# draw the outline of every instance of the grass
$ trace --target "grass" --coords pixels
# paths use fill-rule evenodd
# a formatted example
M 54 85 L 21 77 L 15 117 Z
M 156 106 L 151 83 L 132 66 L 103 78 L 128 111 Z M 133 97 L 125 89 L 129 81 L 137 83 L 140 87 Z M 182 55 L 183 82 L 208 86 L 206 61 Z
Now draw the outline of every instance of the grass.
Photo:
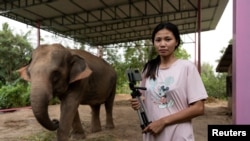
M 38 133 L 27 137 L 23 137 L 22 140 L 29 141 L 54 141 L 56 138 L 56 132 L 47 131 L 43 131 Z
M 56 139 L 56 130 L 55 132 L 47 131 L 42 131 L 44 132 L 40 132 L 31 136 L 26 137 L 22 137 L 21 140 L 26 141 L 55 141 Z M 91 136 L 87 137 L 86 139 L 78 140 L 77 141 L 117 141 L 117 139 L 114 135 L 108 134 L 101 134 L 103 135 L 99 135 Z M 71 139 L 70 141 L 76 141 L 76 140 Z

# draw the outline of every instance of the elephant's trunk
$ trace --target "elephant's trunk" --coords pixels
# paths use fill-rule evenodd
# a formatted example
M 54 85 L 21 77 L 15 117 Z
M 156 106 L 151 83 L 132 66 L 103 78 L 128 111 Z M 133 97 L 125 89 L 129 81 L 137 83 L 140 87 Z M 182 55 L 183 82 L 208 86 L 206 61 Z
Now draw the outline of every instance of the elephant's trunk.
M 59 126 L 59 124 L 58 120 L 50 120 L 48 112 L 48 106 L 51 94 L 48 93 L 48 89 L 43 89 L 40 87 L 34 88 L 34 86 L 31 86 L 31 92 L 30 97 L 32 109 L 35 116 L 37 120 L 41 125 L 47 129 L 52 131 L 56 130 Z

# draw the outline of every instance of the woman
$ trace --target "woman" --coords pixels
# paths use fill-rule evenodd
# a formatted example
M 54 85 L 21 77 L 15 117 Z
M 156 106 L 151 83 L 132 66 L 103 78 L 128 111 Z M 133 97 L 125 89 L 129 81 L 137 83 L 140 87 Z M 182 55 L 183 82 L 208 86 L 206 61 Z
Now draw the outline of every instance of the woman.
M 143 141 L 194 141 L 193 127 L 192 126 L 191 119 L 204 114 L 204 102 L 207 97 L 207 94 L 199 74 L 195 65 L 191 62 L 187 60 L 183 60 L 175 58 L 174 52 L 178 47 L 180 43 L 180 37 L 178 29 L 173 23 L 160 23 L 154 30 L 152 34 L 152 42 L 158 54 L 156 58 L 151 60 L 145 64 L 142 74 L 142 80 L 140 85 L 148 89 L 144 91 L 141 91 L 144 98 L 143 100 L 149 120 L 153 122 L 143 129 Z M 138 109 L 140 105 L 137 99 L 131 99 L 131 104 L 133 109 Z

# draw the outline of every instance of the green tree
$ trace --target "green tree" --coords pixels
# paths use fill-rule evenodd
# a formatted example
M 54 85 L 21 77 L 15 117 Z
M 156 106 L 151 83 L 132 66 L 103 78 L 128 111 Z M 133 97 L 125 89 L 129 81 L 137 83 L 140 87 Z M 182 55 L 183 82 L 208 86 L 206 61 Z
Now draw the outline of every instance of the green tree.
M 226 75 L 225 73 L 217 74 L 217 76 L 213 70 L 213 66 L 207 63 L 203 63 L 201 67 L 201 76 L 207 92 L 210 97 L 219 98 L 221 99 L 226 97 Z
M 121 93 L 122 91 L 125 78 L 125 74 L 123 70 L 125 70 L 126 66 L 123 65 L 122 58 L 122 54 L 119 54 L 119 49 L 117 48 L 107 48 L 105 49 L 106 53 L 106 60 L 113 66 L 116 71 L 118 77 L 117 78 L 117 93 Z
M 3 108 L 19 107 L 22 106 L 29 105 L 29 84 L 24 82 L 18 75 L 16 71 L 18 69 L 26 64 L 30 59 L 32 48 L 31 44 L 28 42 L 31 31 L 29 31 L 26 33 L 18 34 L 14 34 L 14 32 L 12 31 L 7 23 L 3 23 L 5 24 L 2 24 L 2 30 L 0 30 L 0 87 L 0 109 Z
M 11 82 L 15 81 L 18 77 L 17 73 L 16 75 L 16 70 L 28 62 L 30 59 L 32 48 L 31 44 L 28 41 L 28 36 L 29 36 L 31 32 L 30 31 L 24 34 L 14 34 L 7 23 L 3 23 L 2 25 L 2 29 L 0 32 L 0 80 L 2 84 L 6 84 L 7 82 Z

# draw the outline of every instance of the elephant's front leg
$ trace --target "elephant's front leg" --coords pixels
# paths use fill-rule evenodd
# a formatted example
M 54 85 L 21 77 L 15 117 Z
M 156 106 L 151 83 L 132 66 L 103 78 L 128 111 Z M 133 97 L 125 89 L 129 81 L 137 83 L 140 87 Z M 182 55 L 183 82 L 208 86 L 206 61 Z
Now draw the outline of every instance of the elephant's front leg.
M 101 129 L 100 114 L 100 107 L 101 105 L 99 104 L 97 105 L 91 105 L 92 112 L 91 125 L 91 131 L 93 132 L 97 132 L 103 130 Z
M 71 137 L 74 139 L 82 139 L 86 138 L 86 136 L 80 120 L 78 109 L 75 115 L 75 118 L 74 118 L 72 126 L 73 128 L 71 133 Z
M 73 99 L 69 98 L 61 101 L 61 113 L 60 118 L 59 127 L 57 131 L 57 140 L 60 141 L 68 141 L 69 139 L 70 131 L 72 127 L 73 122 L 77 113 L 78 108 L 79 104 Z

